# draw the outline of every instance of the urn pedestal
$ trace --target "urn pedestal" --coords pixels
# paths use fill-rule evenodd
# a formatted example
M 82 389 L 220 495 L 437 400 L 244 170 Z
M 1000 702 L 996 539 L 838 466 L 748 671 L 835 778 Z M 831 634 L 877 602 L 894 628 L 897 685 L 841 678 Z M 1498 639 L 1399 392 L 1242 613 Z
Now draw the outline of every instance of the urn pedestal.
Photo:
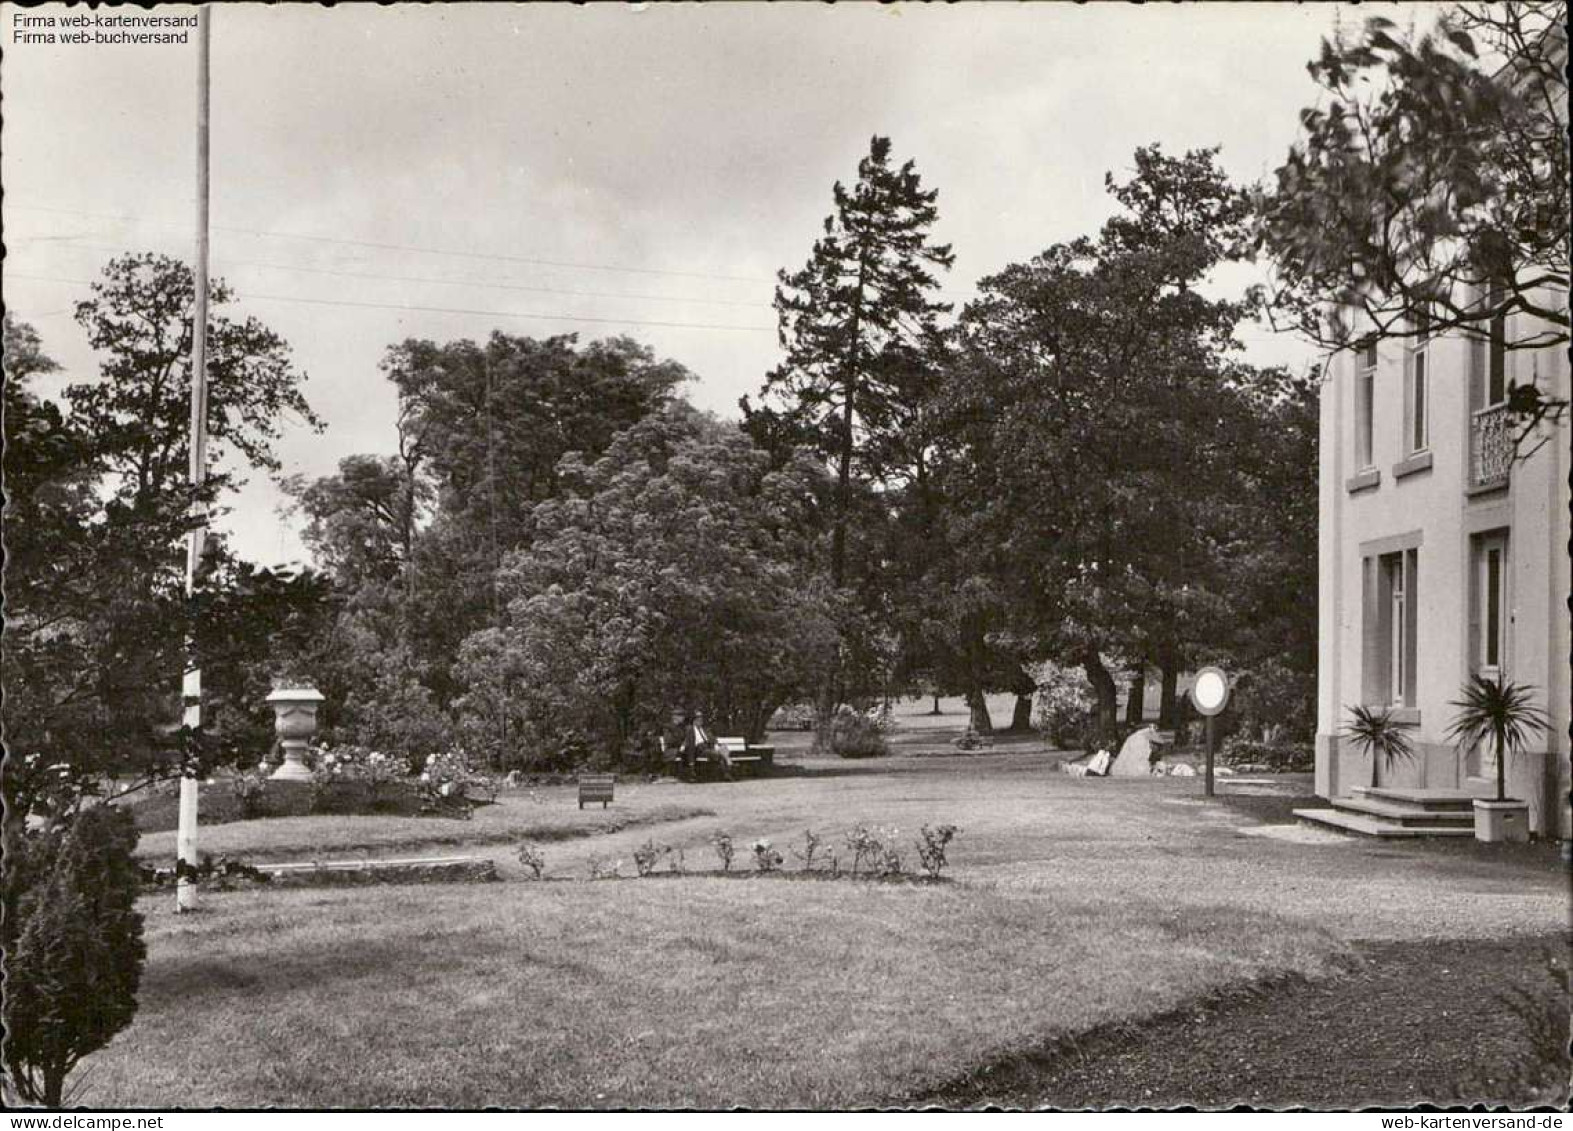
M 283 757 L 281 764 L 270 776 L 270 780 L 293 781 L 309 781 L 312 773 L 304 760 L 309 741 L 316 731 L 318 706 L 325 698 L 319 691 L 309 688 L 275 690 L 266 699 L 275 711 L 275 732 L 280 741 Z

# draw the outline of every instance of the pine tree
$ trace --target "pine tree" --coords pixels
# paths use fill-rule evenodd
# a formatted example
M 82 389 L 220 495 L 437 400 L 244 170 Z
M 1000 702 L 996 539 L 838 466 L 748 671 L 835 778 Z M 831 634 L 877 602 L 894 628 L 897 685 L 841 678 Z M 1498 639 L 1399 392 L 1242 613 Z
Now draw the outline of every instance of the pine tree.
M 911 473 L 911 440 L 931 371 L 927 359 L 938 335 L 935 318 L 950 308 L 927 297 L 938 285 L 930 269 L 951 267 L 951 247 L 931 242 L 928 232 L 937 217 L 935 190 L 924 190 L 912 160 L 894 169 L 889 138 L 875 136 L 850 191 L 837 181 L 833 189 L 835 208 L 803 269 L 780 273 L 775 300 L 785 361 L 767 376 L 762 392 L 763 407 L 742 403 L 750 431 L 769 447 L 786 441 L 809 444 L 824 456 L 836 473 L 836 492 L 831 521 L 830 575 L 837 588 L 847 584 L 847 532 L 857 483 L 884 483 Z

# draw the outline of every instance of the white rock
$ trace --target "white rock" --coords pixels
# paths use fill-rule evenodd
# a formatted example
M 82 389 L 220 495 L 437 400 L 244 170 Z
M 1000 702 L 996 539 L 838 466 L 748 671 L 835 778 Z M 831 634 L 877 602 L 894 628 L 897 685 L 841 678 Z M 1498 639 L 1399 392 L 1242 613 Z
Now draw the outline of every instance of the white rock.
M 1122 777 L 1143 777 L 1150 776 L 1153 747 L 1152 737 L 1156 730 L 1154 726 L 1145 726 L 1132 733 L 1124 742 L 1118 756 L 1109 772 L 1111 776 Z

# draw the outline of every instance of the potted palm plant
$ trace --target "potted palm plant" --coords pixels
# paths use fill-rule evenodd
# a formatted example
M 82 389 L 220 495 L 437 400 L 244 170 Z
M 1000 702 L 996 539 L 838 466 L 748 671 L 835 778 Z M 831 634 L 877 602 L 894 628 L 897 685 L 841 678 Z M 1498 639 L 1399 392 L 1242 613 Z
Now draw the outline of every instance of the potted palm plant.
M 1491 742 L 1495 750 L 1496 797 L 1491 800 L 1478 798 L 1474 801 L 1476 839 L 1487 842 L 1528 840 L 1528 801 L 1506 796 L 1506 763 L 1509 756 L 1523 751 L 1531 735 L 1548 729 L 1550 720 L 1546 713 L 1532 702 L 1534 687 L 1476 675 L 1462 688 L 1462 698 L 1449 704 L 1458 710 L 1447 733 L 1460 749 Z
M 1371 760 L 1371 788 L 1379 786 L 1378 766 L 1383 764 L 1390 770 L 1396 761 L 1412 759 L 1413 755 L 1409 735 L 1394 718 L 1391 711 L 1385 708 L 1377 709 L 1356 705 L 1348 708 L 1351 719 L 1342 734 Z

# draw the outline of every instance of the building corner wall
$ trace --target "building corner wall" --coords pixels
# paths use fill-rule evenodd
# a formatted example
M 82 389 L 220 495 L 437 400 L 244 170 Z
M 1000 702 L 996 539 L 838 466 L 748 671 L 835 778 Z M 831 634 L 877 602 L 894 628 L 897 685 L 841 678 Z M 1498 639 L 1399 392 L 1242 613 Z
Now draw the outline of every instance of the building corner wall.
M 1314 789 L 1318 796 L 1329 799 L 1339 794 L 1339 709 L 1341 668 L 1339 623 L 1343 614 L 1340 589 L 1340 555 L 1343 483 L 1340 474 L 1342 437 L 1339 389 L 1346 384 L 1341 378 L 1345 355 L 1338 355 L 1328 361 L 1320 391 L 1318 461 L 1318 615 L 1317 716 Z

